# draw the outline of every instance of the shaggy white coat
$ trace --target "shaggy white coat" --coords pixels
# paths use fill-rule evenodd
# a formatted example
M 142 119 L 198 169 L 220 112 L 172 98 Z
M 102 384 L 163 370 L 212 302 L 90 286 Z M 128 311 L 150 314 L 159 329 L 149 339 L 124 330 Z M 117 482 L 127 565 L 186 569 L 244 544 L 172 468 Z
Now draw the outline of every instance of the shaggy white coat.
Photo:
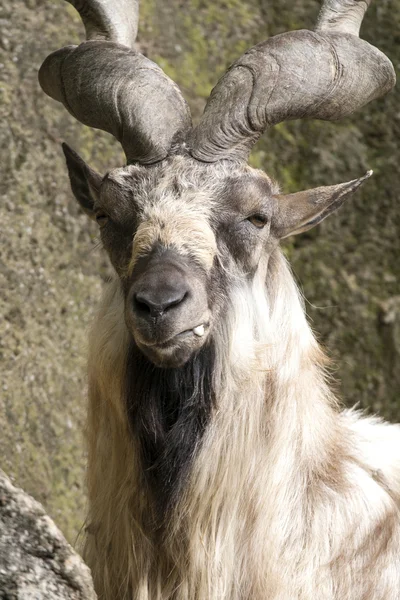
M 154 530 L 153 512 L 138 458 L 136 443 L 129 430 L 122 384 L 129 339 L 123 316 L 124 306 L 118 280 L 109 284 L 91 336 L 89 370 L 90 398 L 88 428 L 89 452 L 88 478 L 90 508 L 84 556 L 91 568 L 100 599 L 107 600 L 400 600 L 400 427 L 350 411 L 341 412 L 327 384 L 325 370 L 327 362 L 308 325 L 296 285 L 279 249 L 259 269 L 253 283 L 238 282 L 232 295 L 228 314 L 213 333 L 217 346 L 217 406 L 197 452 L 185 490 L 170 519 L 167 539 L 161 540 Z

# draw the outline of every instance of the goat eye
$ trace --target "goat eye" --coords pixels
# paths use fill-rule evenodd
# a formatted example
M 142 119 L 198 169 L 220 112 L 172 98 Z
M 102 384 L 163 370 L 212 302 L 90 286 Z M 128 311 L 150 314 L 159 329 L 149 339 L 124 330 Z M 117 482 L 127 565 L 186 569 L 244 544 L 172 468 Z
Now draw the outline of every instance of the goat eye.
M 100 212 L 96 214 L 96 220 L 100 228 L 104 227 L 107 223 L 109 219 L 108 215 L 104 214 L 106 213 L 100 213 Z
M 267 223 L 268 219 L 264 216 L 260 214 L 256 214 L 251 216 L 247 218 L 247 220 L 258 229 L 262 229 Z

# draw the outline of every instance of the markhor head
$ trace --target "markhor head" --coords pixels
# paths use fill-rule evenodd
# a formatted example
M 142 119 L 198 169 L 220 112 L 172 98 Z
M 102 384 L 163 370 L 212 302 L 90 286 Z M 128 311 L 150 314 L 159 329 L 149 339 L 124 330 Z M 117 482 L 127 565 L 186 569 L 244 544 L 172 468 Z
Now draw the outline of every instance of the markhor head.
M 63 145 L 73 193 L 85 212 L 98 223 L 102 242 L 118 275 L 125 298 L 125 323 L 137 347 L 157 366 L 180 367 L 212 339 L 229 309 L 230 288 L 247 284 L 250 291 L 255 281 L 267 277 L 268 260 L 281 239 L 313 227 L 338 208 L 372 173 L 349 182 L 286 195 L 280 193 L 277 185 L 264 173 L 246 165 L 252 146 L 267 128 L 288 119 L 307 118 L 334 120 L 347 116 L 371 100 L 390 91 L 395 82 L 393 67 L 384 54 L 357 36 L 368 2 L 325 0 L 315 32 L 303 30 L 281 34 L 255 46 L 232 65 L 213 90 L 199 124 L 193 129 L 189 109 L 176 85 L 157 66 L 134 49 L 137 27 L 138 3 L 134 0 L 85 1 L 69 0 L 81 13 L 88 39 L 79 46 L 68 46 L 48 56 L 41 68 L 39 77 L 43 90 L 66 107 L 80 122 L 109 132 L 122 143 L 128 164 L 101 176 L 92 169 L 67 145 Z

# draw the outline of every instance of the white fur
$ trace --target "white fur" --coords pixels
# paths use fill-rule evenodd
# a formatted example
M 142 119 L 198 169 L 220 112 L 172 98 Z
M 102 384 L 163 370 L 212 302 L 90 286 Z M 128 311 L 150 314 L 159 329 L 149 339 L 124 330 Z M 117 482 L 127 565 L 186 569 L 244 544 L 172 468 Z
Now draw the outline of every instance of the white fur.
M 134 438 L 129 433 L 121 386 L 128 342 L 123 319 L 123 302 L 117 281 L 110 285 L 91 338 L 89 438 L 89 532 L 84 555 L 91 566 L 100 599 L 113 600 L 398 600 L 400 596 L 400 428 L 350 410 L 341 413 L 325 379 L 326 359 L 310 331 L 295 283 L 279 249 L 260 267 L 254 282 L 238 281 L 231 295 L 229 313 L 215 326 L 217 406 L 194 459 L 188 483 L 169 521 L 166 541 L 160 541 L 152 528 L 153 508 L 146 489 Z

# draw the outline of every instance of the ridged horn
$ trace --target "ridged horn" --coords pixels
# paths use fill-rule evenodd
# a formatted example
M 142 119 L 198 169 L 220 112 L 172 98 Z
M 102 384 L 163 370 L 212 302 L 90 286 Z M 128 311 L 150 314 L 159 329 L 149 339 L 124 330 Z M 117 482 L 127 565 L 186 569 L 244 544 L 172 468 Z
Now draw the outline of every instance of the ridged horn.
M 357 36 L 366 9 L 371 0 L 326 0 L 322 7 L 315 31 L 302 30 L 280 34 L 252 48 L 233 64 L 212 91 L 199 125 L 189 134 L 187 142 L 191 155 L 200 161 L 211 162 L 223 159 L 247 160 L 252 147 L 266 129 L 283 121 L 302 118 L 312 118 L 326 120 L 337 120 L 349 115 L 372 100 L 389 92 L 395 83 L 395 75 L 392 63 L 381 51 Z
M 87 40 L 109 40 L 133 48 L 136 39 L 138 28 L 139 8 L 139 4 L 138 0 L 119 0 L 115 1 L 105 0 L 66 0 L 72 4 L 79 13 L 85 28 Z
M 317 22 L 315 31 L 327 31 L 332 33 L 336 31 L 342 33 L 349 33 L 358 36 L 364 15 L 373 0 L 325 0 L 321 9 Z
M 87 41 L 77 46 L 68 46 L 51 54 L 44 62 L 39 72 L 39 81 L 44 92 L 54 99 L 60 101 L 75 118 L 83 124 L 109 132 L 121 143 L 129 163 L 151 164 L 163 160 L 169 153 L 173 144 L 183 138 L 192 125 L 189 109 L 178 88 L 157 65 L 133 49 L 136 37 L 138 20 L 138 0 L 68 0 L 79 12 L 86 30 Z

